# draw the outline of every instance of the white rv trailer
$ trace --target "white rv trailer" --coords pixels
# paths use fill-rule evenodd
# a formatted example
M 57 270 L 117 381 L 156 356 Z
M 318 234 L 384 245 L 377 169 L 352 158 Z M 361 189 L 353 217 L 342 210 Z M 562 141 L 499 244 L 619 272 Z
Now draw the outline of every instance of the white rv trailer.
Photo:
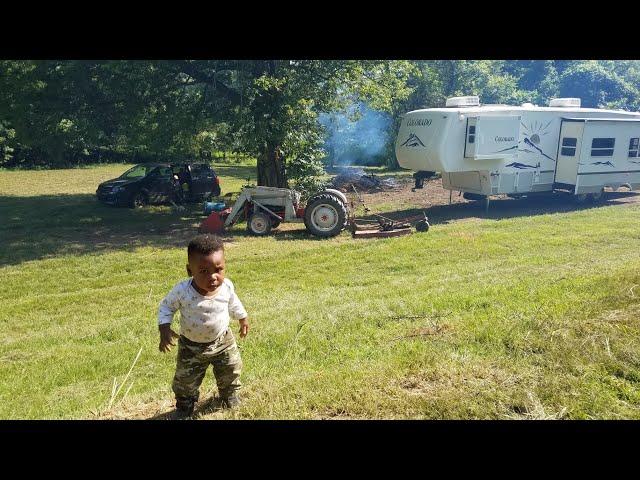
M 418 188 L 420 175 L 428 176 L 434 172 L 441 172 L 444 188 L 463 192 L 467 198 L 488 200 L 490 195 L 504 194 L 515 196 L 536 192 L 568 191 L 584 199 L 596 200 L 602 197 L 605 187 L 617 188 L 625 186 L 632 190 L 640 187 L 640 113 L 601 109 L 580 108 L 580 98 L 553 99 L 547 108 L 526 103 L 520 106 L 496 105 L 480 105 L 478 96 L 448 98 L 445 108 L 433 108 L 411 111 L 403 116 L 395 146 L 396 154 L 400 167 L 416 171 L 416 184 Z

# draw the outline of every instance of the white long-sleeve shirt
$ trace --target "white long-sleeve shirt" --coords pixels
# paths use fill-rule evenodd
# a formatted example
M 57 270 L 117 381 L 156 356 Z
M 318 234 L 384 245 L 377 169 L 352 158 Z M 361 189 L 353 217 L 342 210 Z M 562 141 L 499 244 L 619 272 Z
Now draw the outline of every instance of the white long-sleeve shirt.
M 212 297 L 206 297 L 197 292 L 192 285 L 192 279 L 190 278 L 177 284 L 161 301 L 158 312 L 158 324 L 171 324 L 176 311 L 180 310 L 180 334 L 195 342 L 205 343 L 214 341 L 229 328 L 230 318 L 239 319 L 247 317 L 247 312 L 235 292 L 234 286 L 231 280 L 225 278 L 217 294 Z

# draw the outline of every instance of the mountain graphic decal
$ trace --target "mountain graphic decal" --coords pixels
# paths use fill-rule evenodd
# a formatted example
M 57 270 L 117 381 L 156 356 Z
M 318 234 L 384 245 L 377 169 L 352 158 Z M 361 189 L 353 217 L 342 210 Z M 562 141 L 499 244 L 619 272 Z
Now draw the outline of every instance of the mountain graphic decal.
M 419 147 L 419 146 L 423 147 L 425 146 L 421 140 L 415 134 L 411 133 L 409 137 L 406 141 L 401 144 L 401 146 L 412 147 Z
M 605 165 L 609 166 L 614 167 L 614 166 L 610 161 L 604 162 L 599 161 L 597 162 L 593 162 L 592 165 Z
M 533 153 L 538 153 L 551 160 L 555 162 L 555 159 L 546 154 L 536 145 L 532 141 L 525 137 L 524 140 L 519 141 L 518 145 L 499 150 L 492 153 L 500 153 L 512 150 L 517 150 L 518 152 Z M 521 148 L 520 145 L 523 141 L 525 145 L 532 147 L 536 151 L 526 148 Z
M 555 161 L 555 159 L 546 154 L 536 145 L 527 138 L 525 136 L 524 141 L 524 143 L 529 146 L 535 149 L 536 150 L 541 154 L 547 158 L 553 161 Z

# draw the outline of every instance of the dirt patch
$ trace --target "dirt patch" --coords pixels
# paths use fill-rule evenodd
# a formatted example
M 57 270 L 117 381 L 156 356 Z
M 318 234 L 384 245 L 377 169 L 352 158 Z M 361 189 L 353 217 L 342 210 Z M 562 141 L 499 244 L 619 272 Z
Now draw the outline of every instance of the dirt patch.
M 397 385 L 402 392 L 410 397 L 428 397 L 434 401 L 438 400 L 446 402 L 457 402 L 465 398 L 474 398 L 479 394 L 490 395 L 494 392 L 514 389 L 520 381 L 516 376 L 496 367 L 459 367 L 452 366 L 445 370 L 435 370 L 416 373 L 398 381 Z
M 337 406 L 336 408 L 331 408 L 327 409 L 315 418 L 321 420 L 353 420 L 359 418 L 351 414 L 346 410 Z
M 148 403 L 138 402 L 128 402 L 120 403 L 109 410 L 105 410 L 100 412 L 91 412 L 94 419 L 107 420 L 170 420 L 175 408 L 174 401 L 169 399 Z M 217 400 L 214 396 L 209 396 L 200 400 L 196 405 L 194 412 L 194 419 L 219 419 L 226 418 L 225 411 L 219 407 Z
M 424 211 L 429 218 L 431 224 L 446 223 L 453 221 L 465 221 L 482 218 L 489 219 L 496 219 L 564 212 L 615 205 L 634 205 L 640 203 L 640 194 L 622 189 L 616 192 L 607 192 L 605 200 L 600 203 L 579 205 L 575 203 L 572 195 L 560 192 L 549 194 L 518 198 L 503 196 L 492 197 L 487 212 L 481 202 L 465 200 L 459 192 L 443 189 L 441 178 L 425 181 L 424 188 L 413 191 L 414 183 L 410 178 L 397 179 L 398 188 L 392 190 L 376 192 L 361 192 L 360 196 L 371 213 L 383 214 L 396 220 L 417 215 Z M 358 217 L 367 217 L 354 193 L 350 193 Z
M 447 324 L 437 324 L 429 326 L 417 328 L 412 330 L 405 335 L 393 338 L 392 341 L 396 341 L 400 340 L 431 336 L 439 335 L 443 334 L 451 329 L 451 326 Z

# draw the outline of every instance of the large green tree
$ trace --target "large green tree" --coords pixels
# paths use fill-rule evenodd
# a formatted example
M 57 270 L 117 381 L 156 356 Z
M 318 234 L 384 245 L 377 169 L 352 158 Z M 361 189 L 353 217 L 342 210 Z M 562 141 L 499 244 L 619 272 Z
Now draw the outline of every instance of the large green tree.
M 4 114 L 2 120 L 14 130 L 16 141 L 36 151 L 53 164 L 64 162 L 64 152 L 86 152 L 99 147 L 130 153 L 184 155 L 214 139 L 220 147 L 230 147 L 254 155 L 258 160 L 258 184 L 285 187 L 290 177 L 301 178 L 319 172 L 323 131 L 317 121 L 318 113 L 341 108 L 350 103 L 364 100 L 375 108 L 390 110 L 394 100 L 407 95 L 410 90 L 406 84 L 410 63 L 385 61 L 271 60 L 245 61 L 224 60 L 186 61 L 7 61 L 0 63 L 0 105 Z
M 118 153 L 133 161 L 150 157 L 177 157 L 196 154 L 200 149 L 231 149 L 251 154 L 258 159 L 258 182 L 263 185 L 287 186 L 290 180 L 305 179 L 320 172 L 324 134 L 317 115 L 321 112 L 344 111 L 351 105 L 363 102 L 373 109 L 389 113 L 393 119 L 386 156 L 394 165 L 393 138 L 402 114 L 410 110 L 443 105 L 447 97 L 461 95 L 479 95 L 483 103 L 519 103 L 527 100 L 544 106 L 550 98 L 561 96 L 582 97 L 584 106 L 621 108 L 637 110 L 640 106 L 640 61 L 436 60 L 423 61 L 325 60 L 279 60 L 80 61 L 57 60 L 35 61 L 0 61 L 0 162 L 30 154 L 30 159 L 48 165 L 94 161 L 97 155 Z

